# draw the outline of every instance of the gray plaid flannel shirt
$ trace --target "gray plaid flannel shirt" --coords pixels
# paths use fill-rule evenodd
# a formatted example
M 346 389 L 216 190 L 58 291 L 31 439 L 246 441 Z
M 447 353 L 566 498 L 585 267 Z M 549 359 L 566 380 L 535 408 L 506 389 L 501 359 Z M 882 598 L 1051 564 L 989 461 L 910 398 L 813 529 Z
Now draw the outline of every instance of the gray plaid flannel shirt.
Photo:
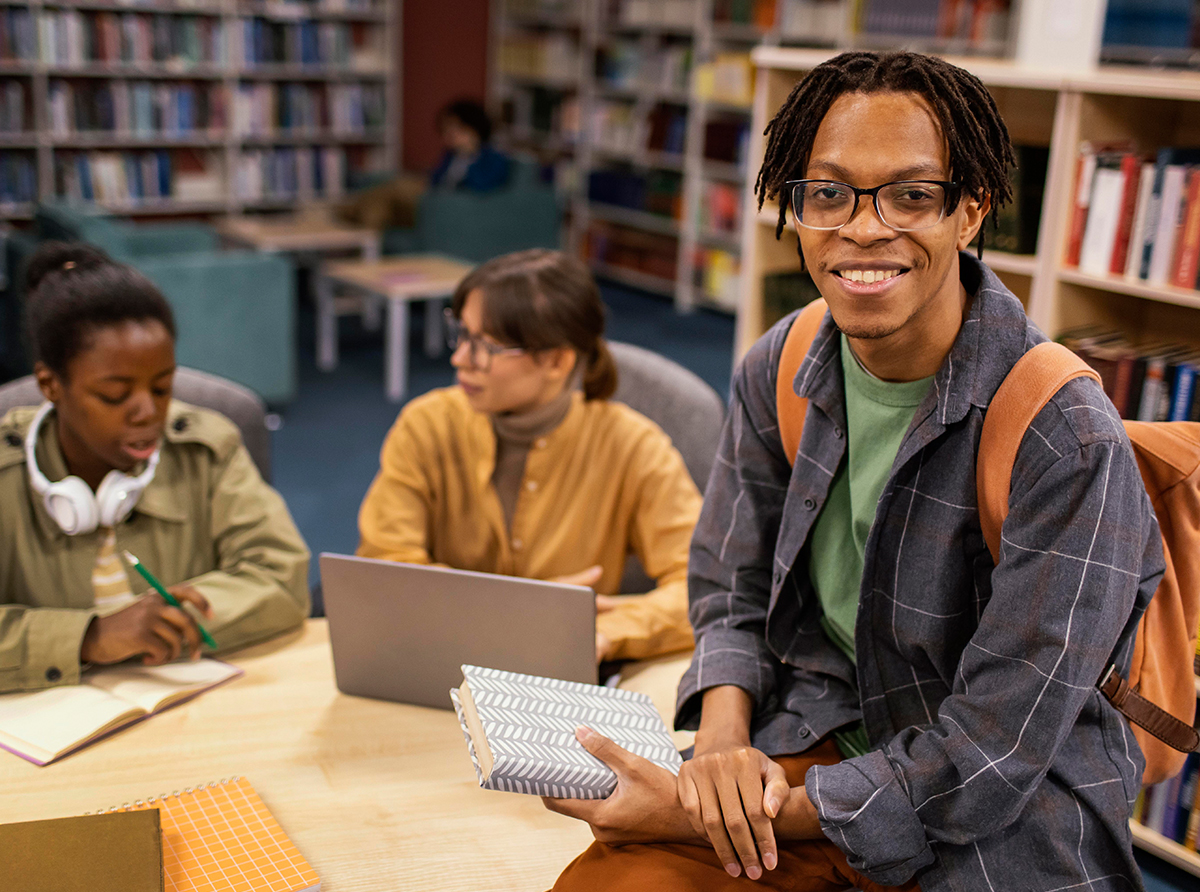
M 1127 822 L 1144 763 L 1126 722 L 1097 691 L 1095 683 L 1110 661 L 1127 670 L 1137 623 L 1164 569 L 1159 530 L 1119 417 L 1098 386 L 1086 379 L 1069 382 L 1038 415 L 1018 451 L 998 568 L 994 566 L 981 533 L 976 503 L 975 456 L 986 407 L 1003 378 L 1023 352 L 1045 339 L 991 269 L 962 253 L 962 281 L 974 298 L 962 329 L 900 447 L 868 537 L 856 626 L 857 668 L 824 636 L 806 567 L 806 541 L 847 447 L 838 335 L 828 315 L 795 379 L 795 390 L 810 401 L 794 471 L 782 451 L 776 419 L 775 386 L 781 349 L 793 317 L 785 318 L 756 343 L 734 376 L 731 409 L 690 552 L 690 617 L 698 641 L 694 659 L 679 688 L 677 726 L 697 727 L 703 690 L 732 683 L 754 696 L 753 744 L 771 756 L 803 751 L 838 727 L 863 719 L 873 752 L 809 772 L 805 783 L 827 837 L 844 851 L 851 866 L 880 884 L 895 885 L 916 876 L 923 890 L 1141 890 Z

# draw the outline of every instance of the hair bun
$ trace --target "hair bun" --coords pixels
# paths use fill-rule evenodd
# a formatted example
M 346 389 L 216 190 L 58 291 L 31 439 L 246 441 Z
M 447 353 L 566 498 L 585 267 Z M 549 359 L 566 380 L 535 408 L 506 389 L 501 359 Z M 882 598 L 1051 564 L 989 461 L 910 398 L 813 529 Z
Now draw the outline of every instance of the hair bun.
M 27 294 L 32 295 L 48 275 L 98 267 L 112 263 L 107 254 L 100 249 L 88 244 L 79 242 L 48 241 L 41 244 L 29 259 L 26 269 L 25 278 Z

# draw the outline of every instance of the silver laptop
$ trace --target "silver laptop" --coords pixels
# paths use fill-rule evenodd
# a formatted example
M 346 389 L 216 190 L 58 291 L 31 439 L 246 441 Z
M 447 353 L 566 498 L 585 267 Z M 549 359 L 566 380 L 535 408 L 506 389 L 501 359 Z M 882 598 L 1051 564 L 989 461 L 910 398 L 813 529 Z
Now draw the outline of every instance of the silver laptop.
M 462 663 L 580 682 L 596 683 L 594 594 L 591 588 L 504 576 L 325 553 L 318 557 L 337 686 L 343 693 L 446 709 L 452 708 L 448 692 L 462 681 Z

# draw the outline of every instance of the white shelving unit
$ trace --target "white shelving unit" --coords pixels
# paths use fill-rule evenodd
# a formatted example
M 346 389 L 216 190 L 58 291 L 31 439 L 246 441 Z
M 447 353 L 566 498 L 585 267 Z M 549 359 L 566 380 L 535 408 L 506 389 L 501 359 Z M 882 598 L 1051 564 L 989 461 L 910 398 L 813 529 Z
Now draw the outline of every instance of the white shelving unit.
M 287 208 L 302 200 L 337 197 L 347 170 L 395 169 L 399 135 L 398 93 L 400 0 L 48 0 L 2 1 L 0 15 L 25 9 L 33 16 L 35 53 L 32 58 L 0 60 L 0 94 L 13 80 L 25 85 L 26 131 L 0 132 L 0 152 L 32 155 L 36 172 L 36 201 L 63 195 L 63 165 L 78 152 L 136 152 L 189 149 L 202 155 L 203 169 L 216 175 L 202 198 L 182 195 L 96 201 L 112 211 L 141 215 L 199 214 Z M 200 129 L 157 127 L 150 131 L 77 130 L 75 108 L 67 106 L 56 122 L 52 102 L 58 84 L 107 83 L 115 107 L 117 92 L 145 82 L 151 90 L 188 83 L 209 91 L 208 100 L 223 109 L 223 121 Z M 119 41 L 118 46 L 131 47 L 141 21 L 170 21 L 183 17 L 203 20 L 202 28 L 220 29 L 218 57 L 191 63 L 179 55 L 151 63 L 85 61 L 74 45 L 82 40 Z M 342 126 L 276 128 L 238 120 L 239 91 L 265 86 L 267 113 L 271 118 L 284 90 L 303 84 L 331 122 L 339 115 L 365 118 L 377 95 L 380 112 L 371 123 L 343 120 Z M 283 26 L 289 54 L 300 48 L 300 23 L 313 23 L 305 53 L 334 51 L 336 60 L 295 64 L 245 62 L 243 22 L 261 19 L 265 27 Z M 246 171 L 258 152 L 295 150 L 296 187 L 258 191 L 244 174 L 240 189 L 238 170 Z M 47 16 L 84 15 L 83 25 L 71 23 L 51 59 Z M 306 187 L 310 176 L 299 167 L 314 162 L 308 152 L 332 153 L 320 176 L 328 182 L 318 192 Z M 31 217 L 33 203 L 0 204 L 0 219 Z M 103 28 L 90 26 L 92 15 L 110 16 Z M 70 63 L 59 57 L 69 45 Z M 279 178 L 292 186 L 290 173 Z M 263 171 L 277 161 L 262 161 Z

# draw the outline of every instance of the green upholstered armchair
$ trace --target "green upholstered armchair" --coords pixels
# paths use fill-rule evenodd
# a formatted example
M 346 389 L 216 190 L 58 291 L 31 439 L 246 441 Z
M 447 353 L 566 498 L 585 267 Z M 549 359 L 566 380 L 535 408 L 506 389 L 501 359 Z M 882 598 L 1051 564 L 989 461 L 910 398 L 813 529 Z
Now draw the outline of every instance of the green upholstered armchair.
M 253 390 L 270 405 L 277 406 L 294 399 L 297 381 L 295 272 L 286 256 L 221 250 L 213 228 L 201 223 L 161 222 L 143 225 L 115 218 L 88 206 L 55 202 L 38 205 L 34 221 L 39 238 L 86 241 L 104 250 L 115 259 L 137 268 L 160 288 L 175 312 L 178 332 L 176 354 L 179 364 L 220 375 Z
M 560 246 L 561 213 L 554 187 L 540 181 L 538 164 L 524 159 L 514 159 L 509 183 L 503 188 L 483 194 L 466 191 L 430 190 L 421 197 L 416 214 L 416 225 L 411 228 L 390 228 L 383 231 L 382 247 L 385 254 L 432 252 L 442 253 L 470 261 L 481 262 L 498 255 L 533 247 L 556 248 Z M 355 184 L 364 187 L 377 184 L 380 178 L 376 176 Z

